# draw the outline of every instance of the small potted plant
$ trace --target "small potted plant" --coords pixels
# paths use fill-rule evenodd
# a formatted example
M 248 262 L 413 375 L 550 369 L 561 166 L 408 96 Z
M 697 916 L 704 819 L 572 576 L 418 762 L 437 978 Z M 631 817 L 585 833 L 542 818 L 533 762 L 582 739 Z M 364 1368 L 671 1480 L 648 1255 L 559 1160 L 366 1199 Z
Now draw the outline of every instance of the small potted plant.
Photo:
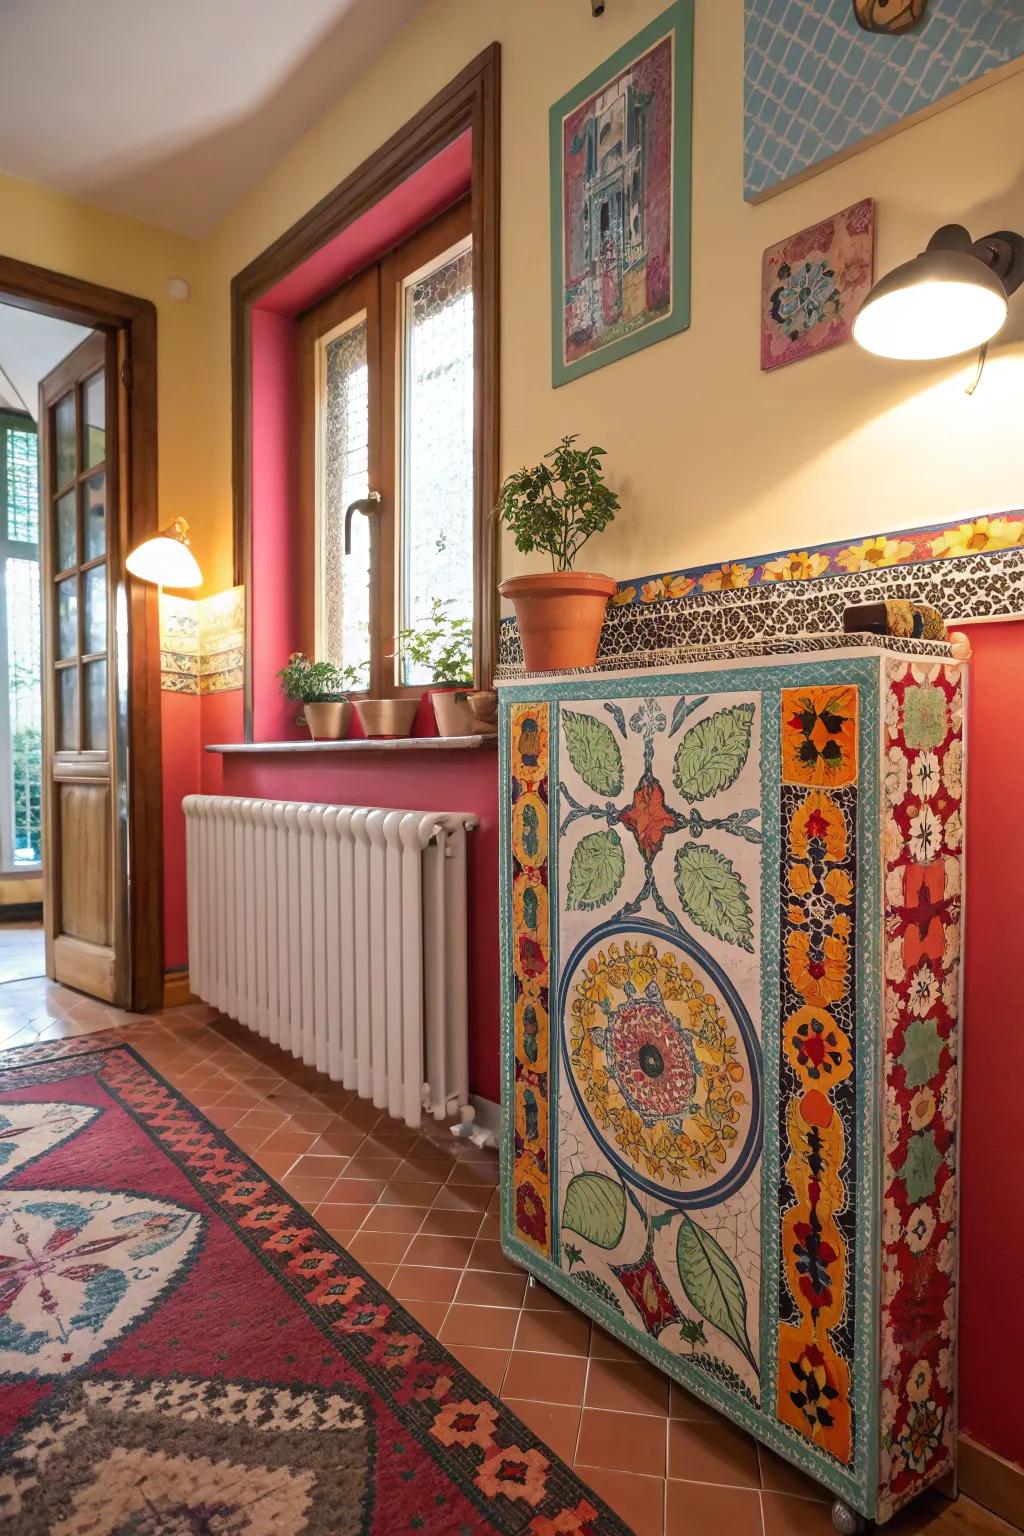
M 314 740 L 339 740 L 344 736 L 347 720 L 349 700 L 345 690 L 359 685 L 361 679 L 358 670 L 350 667 L 339 668 L 330 662 L 310 660 L 301 652 L 294 652 L 276 675 L 281 681 L 282 691 L 289 700 L 301 702 L 306 723 Z
M 528 671 L 561 670 L 590 666 L 595 662 L 607 601 L 616 589 L 616 582 L 605 575 L 573 571 L 574 561 L 584 544 L 613 520 L 620 501 L 604 482 L 601 461 L 604 448 L 575 449 L 575 435 L 565 437 L 538 465 L 513 471 L 502 484 L 494 514 L 512 533 L 519 552 L 541 551 L 551 558 L 552 572 L 512 577 L 500 583 L 499 592 L 513 601 L 521 636 L 525 665 Z
M 452 600 L 433 598 L 429 615 L 417 624 L 399 632 L 397 642 L 401 657 L 429 674 L 435 686 L 428 688 L 439 734 L 446 737 L 473 734 L 476 719 L 469 701 L 473 688 L 472 625 L 471 618 L 450 614 Z

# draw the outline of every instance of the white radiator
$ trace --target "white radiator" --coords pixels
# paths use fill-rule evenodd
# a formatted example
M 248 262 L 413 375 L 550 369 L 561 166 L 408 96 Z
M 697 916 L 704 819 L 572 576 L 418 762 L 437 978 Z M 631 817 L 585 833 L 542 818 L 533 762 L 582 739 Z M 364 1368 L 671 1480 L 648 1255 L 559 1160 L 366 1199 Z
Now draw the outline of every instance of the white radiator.
M 478 824 L 470 815 L 323 805 L 195 794 L 185 798 L 190 989 L 202 999 L 414 1128 L 425 1110 L 439 1120 L 461 1109 L 468 1101 L 466 890 L 466 833 Z

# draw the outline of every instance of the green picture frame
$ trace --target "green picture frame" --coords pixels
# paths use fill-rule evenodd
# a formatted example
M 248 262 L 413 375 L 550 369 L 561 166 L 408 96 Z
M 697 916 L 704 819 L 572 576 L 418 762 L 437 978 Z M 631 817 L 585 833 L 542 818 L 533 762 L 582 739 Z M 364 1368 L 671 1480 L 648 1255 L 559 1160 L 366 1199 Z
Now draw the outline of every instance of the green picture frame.
M 551 255 L 552 383 L 556 388 L 688 328 L 690 322 L 693 38 L 694 0 L 677 0 L 549 108 Z

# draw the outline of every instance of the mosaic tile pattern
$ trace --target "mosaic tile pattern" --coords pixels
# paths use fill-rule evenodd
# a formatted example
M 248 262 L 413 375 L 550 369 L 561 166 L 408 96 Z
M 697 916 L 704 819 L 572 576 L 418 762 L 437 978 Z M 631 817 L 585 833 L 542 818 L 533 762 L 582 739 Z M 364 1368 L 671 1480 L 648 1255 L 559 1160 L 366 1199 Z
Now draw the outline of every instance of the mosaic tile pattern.
M 997 68 L 1024 54 L 1024 18 L 1015 0 L 928 0 L 922 24 L 901 37 L 868 32 L 858 25 L 851 0 L 745 0 L 745 108 L 744 185 L 748 201 L 766 196 L 809 168 L 821 165 L 945 100 Z

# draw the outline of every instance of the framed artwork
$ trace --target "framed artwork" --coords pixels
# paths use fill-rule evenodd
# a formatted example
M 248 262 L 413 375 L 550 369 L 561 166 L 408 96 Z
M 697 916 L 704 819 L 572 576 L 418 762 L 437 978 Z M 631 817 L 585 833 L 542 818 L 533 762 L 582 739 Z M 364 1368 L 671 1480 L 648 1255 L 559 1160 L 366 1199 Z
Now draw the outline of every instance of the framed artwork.
M 761 369 L 774 369 L 816 354 L 850 339 L 855 316 L 874 281 L 875 203 L 869 198 L 767 249 L 763 255 L 761 305 Z
M 756 202 L 1024 66 L 1024 9 L 1019 0 L 745 0 L 744 183 L 746 200 Z
M 690 223 L 693 0 L 679 0 L 550 108 L 552 275 L 552 375 L 555 388 L 688 327 L 690 315 Z

